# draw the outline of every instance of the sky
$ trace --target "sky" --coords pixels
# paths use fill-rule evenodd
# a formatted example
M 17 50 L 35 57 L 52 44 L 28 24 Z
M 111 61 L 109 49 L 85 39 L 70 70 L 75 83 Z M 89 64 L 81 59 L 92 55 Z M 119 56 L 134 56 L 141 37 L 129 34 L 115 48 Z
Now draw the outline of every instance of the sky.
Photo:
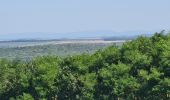
M 24 33 L 26 32 L 28 33 L 44 32 L 61 33 L 93 31 L 112 31 L 116 32 L 137 31 L 158 31 L 164 29 L 170 31 L 170 0 L 0 0 L 0 34 Z

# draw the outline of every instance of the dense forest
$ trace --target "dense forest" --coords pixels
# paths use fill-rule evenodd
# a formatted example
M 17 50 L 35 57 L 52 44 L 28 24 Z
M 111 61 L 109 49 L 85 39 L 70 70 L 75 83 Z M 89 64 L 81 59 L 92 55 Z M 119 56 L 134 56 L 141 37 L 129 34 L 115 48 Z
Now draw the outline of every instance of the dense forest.
M 107 48 L 103 50 L 99 50 L 93 54 L 84 54 L 66 57 L 64 58 L 53 56 L 49 56 L 39 57 L 35 58 L 30 61 L 14 60 L 10 60 L 0 59 L 0 100 L 68 100 L 133 100 L 170 100 L 170 33 L 166 35 L 163 31 L 159 33 L 155 33 L 152 37 L 145 37 L 141 36 L 134 40 L 124 43 L 121 47 L 114 45 Z

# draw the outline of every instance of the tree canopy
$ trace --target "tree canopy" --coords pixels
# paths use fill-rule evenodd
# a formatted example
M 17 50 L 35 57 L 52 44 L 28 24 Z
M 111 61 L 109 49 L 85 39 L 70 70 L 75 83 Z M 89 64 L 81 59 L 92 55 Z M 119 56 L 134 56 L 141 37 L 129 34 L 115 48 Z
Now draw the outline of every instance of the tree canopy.
M 166 36 L 163 31 L 159 33 L 155 33 L 152 37 L 145 37 L 141 36 L 134 40 L 125 43 L 120 47 L 114 45 L 107 48 L 103 50 L 98 51 L 93 54 L 84 54 L 66 57 L 62 58 L 54 56 L 49 56 L 39 57 L 35 58 L 28 62 L 19 60 L 12 60 L 0 59 L 0 100 L 66 100 L 101 100 L 105 99 L 114 100 L 169 100 L 170 98 L 170 34 L 166 34 Z

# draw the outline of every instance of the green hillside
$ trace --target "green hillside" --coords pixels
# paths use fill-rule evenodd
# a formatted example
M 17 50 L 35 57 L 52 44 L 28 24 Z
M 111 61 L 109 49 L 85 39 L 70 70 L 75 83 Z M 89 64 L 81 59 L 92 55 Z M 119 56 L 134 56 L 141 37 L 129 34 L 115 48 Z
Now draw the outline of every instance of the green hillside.
M 104 49 L 99 50 L 94 53 L 90 54 L 84 54 L 68 56 L 67 57 L 47 56 L 34 58 L 30 61 L 14 60 L 10 60 L 0 59 L 0 100 L 170 100 L 170 34 L 164 35 L 164 33 L 160 32 L 151 37 L 139 37 L 136 39 L 129 42 L 124 43 L 121 47 L 114 45 L 108 47 Z

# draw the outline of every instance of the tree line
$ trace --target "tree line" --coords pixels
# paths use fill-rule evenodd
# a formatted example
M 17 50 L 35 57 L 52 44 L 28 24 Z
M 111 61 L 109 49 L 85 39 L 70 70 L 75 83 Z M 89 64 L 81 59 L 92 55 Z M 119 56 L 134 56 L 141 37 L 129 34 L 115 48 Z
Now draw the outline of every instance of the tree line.
M 49 56 L 39 57 L 33 58 L 31 61 L 13 60 L 0 59 L 0 100 L 169 100 L 170 98 L 170 34 L 165 34 L 163 31 L 159 33 L 155 33 L 152 37 L 145 37 L 141 36 L 134 40 L 124 43 L 121 47 L 114 45 L 107 48 L 103 50 L 99 50 L 93 54 L 84 54 L 72 56 L 67 57 L 63 58 L 55 56 Z

